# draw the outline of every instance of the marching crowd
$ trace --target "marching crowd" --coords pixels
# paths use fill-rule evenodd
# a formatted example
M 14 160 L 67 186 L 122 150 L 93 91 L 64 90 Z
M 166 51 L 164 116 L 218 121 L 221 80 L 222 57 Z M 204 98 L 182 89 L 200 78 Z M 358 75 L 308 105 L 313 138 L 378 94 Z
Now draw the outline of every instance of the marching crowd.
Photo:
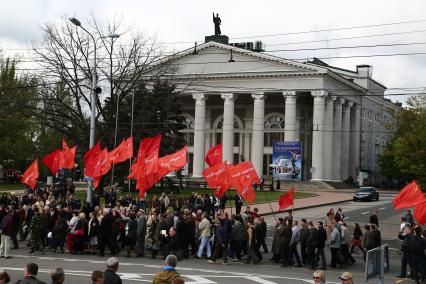
M 243 202 L 237 194 L 233 199 L 236 211 L 229 214 L 225 210 L 226 196 L 219 199 L 212 194 L 201 194 L 193 193 L 190 198 L 171 200 L 164 192 L 159 196 L 155 195 L 148 204 L 144 199 L 134 198 L 130 195 L 119 197 L 111 187 L 104 193 L 105 205 L 101 206 L 100 193 L 95 193 L 92 199 L 92 203 L 82 204 L 76 196 L 68 194 L 64 197 L 58 196 L 47 190 L 32 194 L 4 194 L 0 198 L 0 226 L 1 234 L 0 257 L 11 258 L 9 247 L 18 248 L 19 241 L 26 241 L 30 253 L 51 251 L 63 253 L 67 251 L 73 254 L 97 254 L 104 257 L 106 247 L 112 256 L 116 256 L 123 252 L 128 257 L 144 257 L 147 251 L 151 257 L 175 255 L 179 261 L 189 257 L 204 258 L 213 263 L 221 258 L 224 264 L 234 261 L 257 264 L 263 260 L 263 254 L 269 251 L 265 241 L 268 227 L 263 217 L 259 216 L 257 208 L 251 209 L 248 205 L 242 213 Z M 362 227 L 355 222 L 353 230 L 348 229 L 343 211 L 340 207 L 336 212 L 331 208 L 324 220 L 315 222 L 303 219 L 299 220 L 291 213 L 284 218 L 278 218 L 275 223 L 271 250 L 273 262 L 281 263 L 282 267 L 293 266 L 300 267 L 306 265 L 312 269 L 332 267 L 344 267 L 355 263 L 352 253 L 356 250 L 364 253 L 381 245 L 381 237 L 377 214 L 371 215 L 369 224 Z M 411 214 L 406 214 L 401 225 L 399 237 L 403 240 L 401 278 L 407 275 L 405 267 L 409 266 L 413 277 L 417 280 L 425 277 L 425 259 L 424 250 L 426 243 L 421 227 L 415 226 Z M 325 250 L 330 249 L 331 259 L 327 263 Z

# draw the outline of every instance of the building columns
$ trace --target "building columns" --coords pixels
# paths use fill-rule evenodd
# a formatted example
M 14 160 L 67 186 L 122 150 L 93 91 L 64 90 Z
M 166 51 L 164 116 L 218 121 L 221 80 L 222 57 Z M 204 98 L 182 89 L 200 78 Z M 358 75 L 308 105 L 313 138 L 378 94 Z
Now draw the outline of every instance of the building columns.
M 285 127 L 285 131 L 284 140 L 287 141 L 299 141 L 299 136 L 298 127 L 296 119 L 296 92 L 294 91 L 284 91 L 282 93 L 285 99 L 285 122 L 284 120 Z
M 193 158 L 193 177 L 202 177 L 202 173 L 204 169 L 205 143 L 205 129 L 206 107 L 206 102 L 207 96 L 204 94 L 193 94 L 192 96 L 195 101 L 195 108 L 194 131 L 194 135 Z
M 229 164 L 234 162 L 233 154 L 234 138 L 234 94 L 230 93 L 225 93 L 220 95 L 224 102 L 224 113 L 223 118 L 222 137 L 222 141 L 223 153 L 222 158 L 224 162 L 226 160 Z
M 258 176 L 262 178 L 263 172 L 263 156 L 264 150 L 263 152 L 264 142 L 264 111 L 265 107 L 264 94 L 262 93 L 258 93 L 251 95 L 254 100 L 253 122 L 252 143 L 251 156 L 251 160 Z
M 311 94 L 314 98 L 313 107 L 313 123 L 312 146 L 312 176 L 311 180 L 324 180 L 324 169 L 323 165 L 324 159 L 324 119 L 325 103 L 325 99 L 327 92 L 323 90 L 319 91 L 312 91 Z
M 341 178 L 344 182 L 349 176 L 349 171 L 350 167 L 349 163 L 350 153 L 350 133 L 351 129 L 350 124 L 350 118 L 351 108 L 353 104 L 353 102 L 348 101 L 344 106 L 343 104 L 342 119 L 342 141 L 341 164 Z
M 361 109 L 359 105 L 355 104 L 352 108 L 350 122 L 351 126 L 350 147 L 351 147 L 350 152 L 351 153 L 350 160 L 350 176 L 355 180 L 357 180 L 358 173 L 360 169 L 360 139 L 361 139 L 360 135 L 361 115 Z
M 325 113 L 324 126 L 324 177 L 325 180 L 333 180 L 333 135 L 333 111 L 334 101 L 336 100 L 336 96 L 331 96 L 326 99 Z
M 333 129 L 333 161 L 332 165 L 333 181 L 342 181 L 341 172 L 341 168 L 342 146 L 342 106 L 345 102 L 345 98 L 338 98 L 334 103 Z

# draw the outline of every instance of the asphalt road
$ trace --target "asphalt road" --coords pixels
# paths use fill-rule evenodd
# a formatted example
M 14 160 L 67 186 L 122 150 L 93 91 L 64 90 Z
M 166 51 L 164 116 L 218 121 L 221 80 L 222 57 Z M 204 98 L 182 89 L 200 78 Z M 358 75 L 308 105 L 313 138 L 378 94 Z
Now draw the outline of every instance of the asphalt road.
M 211 264 L 204 260 L 190 259 L 179 262 L 177 269 L 184 276 L 186 283 L 199 284 L 226 283 L 239 284 L 261 283 L 265 284 L 284 283 L 312 283 L 312 270 L 305 268 L 283 268 L 269 261 L 270 254 L 265 254 L 263 262 L 257 265 L 234 262 L 228 265 L 224 265 L 219 261 L 215 264 Z M 14 256 L 12 259 L 0 259 L 0 267 L 9 272 L 12 277 L 13 283 L 23 277 L 23 268 L 27 262 L 34 262 L 39 264 L 40 268 L 39 278 L 49 283 L 49 270 L 60 266 L 66 270 L 66 283 L 90 283 L 90 274 L 95 270 L 104 270 L 106 257 L 88 256 L 48 253 L 44 255 L 28 255 L 28 249 L 22 245 L 20 249 L 11 251 Z M 394 232 L 398 226 L 398 221 L 403 212 L 394 212 L 390 203 L 391 197 L 383 197 L 379 202 L 363 203 L 346 202 L 332 207 L 342 207 L 346 214 L 348 223 L 354 222 L 367 223 L 369 218 L 369 212 L 375 209 L 379 210 L 380 229 L 385 231 L 387 226 Z M 120 266 L 119 271 L 124 283 L 151 282 L 154 274 L 162 269 L 163 262 L 160 258 L 155 260 L 145 258 L 128 258 L 120 256 Z M 364 265 L 361 255 L 354 255 L 357 263 L 344 269 L 337 269 L 327 270 L 326 274 L 328 283 L 339 283 L 338 275 L 344 271 L 352 271 L 356 283 L 364 283 Z M 399 271 L 400 257 L 395 250 L 390 250 L 390 264 L 391 272 L 386 274 L 385 283 L 407 283 L 410 281 L 393 278 Z M 329 206 L 307 209 L 296 212 L 297 218 L 306 218 L 312 220 L 322 220 Z M 267 221 L 271 226 L 274 220 L 273 216 L 268 216 Z M 330 259 L 328 249 L 326 249 L 328 262 Z M 272 239 L 268 237 L 269 247 Z M 371 280 L 370 283 L 374 283 L 378 280 Z M 396 234 L 387 233 L 391 236 Z

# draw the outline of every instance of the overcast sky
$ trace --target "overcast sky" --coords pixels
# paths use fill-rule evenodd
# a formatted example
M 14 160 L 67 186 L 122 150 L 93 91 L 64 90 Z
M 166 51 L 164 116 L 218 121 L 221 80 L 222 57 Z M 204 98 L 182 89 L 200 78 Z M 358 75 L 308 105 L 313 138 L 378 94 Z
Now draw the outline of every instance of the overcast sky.
M 147 34 L 156 34 L 160 40 L 167 43 L 186 42 L 168 45 L 171 50 L 179 50 L 192 46 L 194 41 L 202 42 L 205 36 L 214 32 L 211 16 L 213 11 L 219 13 L 222 20 L 222 33 L 228 35 L 232 42 L 238 42 L 262 40 L 271 54 L 291 59 L 296 59 L 313 57 L 350 57 L 356 55 L 369 55 L 426 52 L 426 31 L 426 1 L 410 1 L 376 0 L 372 1 L 312 0 L 285 1 L 281 0 L 256 1 L 248 0 L 225 1 L 221 0 L 210 1 L 198 0 L 162 0 L 156 1 L 132 0 L 0 0 L 0 48 L 5 56 L 18 54 L 24 57 L 32 56 L 27 51 L 19 49 L 31 48 L 31 42 L 38 42 L 40 35 L 40 29 L 46 22 L 53 23 L 62 21 L 67 17 L 77 17 L 84 24 L 88 22 L 92 13 L 98 19 L 122 19 L 124 33 L 130 29 L 143 31 Z M 360 64 L 371 64 L 374 69 L 373 77 L 389 88 L 403 88 L 426 87 L 426 55 L 350 58 L 331 58 L 323 60 L 332 65 L 353 70 Z M 386 47 L 320 50 L 317 48 L 368 45 L 382 45 L 387 44 L 394 45 Z M 394 23 L 416 21 L 412 23 L 330 31 L 320 31 L 348 27 Z M 283 34 L 305 31 L 318 31 L 313 33 Z M 421 43 L 416 45 L 395 46 L 407 43 Z M 315 49 L 300 51 L 287 51 L 291 49 Z M 356 37 L 352 39 L 341 40 L 349 37 Z

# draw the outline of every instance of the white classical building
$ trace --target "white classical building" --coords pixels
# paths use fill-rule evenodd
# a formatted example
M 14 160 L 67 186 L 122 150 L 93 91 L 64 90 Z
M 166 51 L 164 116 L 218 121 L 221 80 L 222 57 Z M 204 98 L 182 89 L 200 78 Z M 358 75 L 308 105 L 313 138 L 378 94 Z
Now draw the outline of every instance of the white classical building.
M 372 182 L 381 182 L 378 170 L 377 158 L 383 146 L 391 137 L 393 131 L 384 126 L 393 124 L 390 113 L 399 107 L 384 98 L 385 87 L 371 78 L 371 66 L 363 65 L 357 66 L 356 72 L 332 67 L 317 59 L 306 64 L 215 42 L 208 42 L 196 47 L 178 53 L 171 58 L 164 61 L 176 67 L 170 75 L 182 90 L 182 102 L 185 114 L 187 129 L 183 130 L 187 137 L 189 156 L 189 174 L 194 177 L 201 177 L 203 170 L 206 166 L 204 161 L 205 153 L 210 147 L 219 143 L 223 143 L 223 159 L 234 163 L 251 160 L 260 176 L 269 177 L 272 151 L 272 141 L 300 141 L 302 145 L 302 180 L 343 181 L 351 177 L 355 179 L 361 168 L 376 176 Z

